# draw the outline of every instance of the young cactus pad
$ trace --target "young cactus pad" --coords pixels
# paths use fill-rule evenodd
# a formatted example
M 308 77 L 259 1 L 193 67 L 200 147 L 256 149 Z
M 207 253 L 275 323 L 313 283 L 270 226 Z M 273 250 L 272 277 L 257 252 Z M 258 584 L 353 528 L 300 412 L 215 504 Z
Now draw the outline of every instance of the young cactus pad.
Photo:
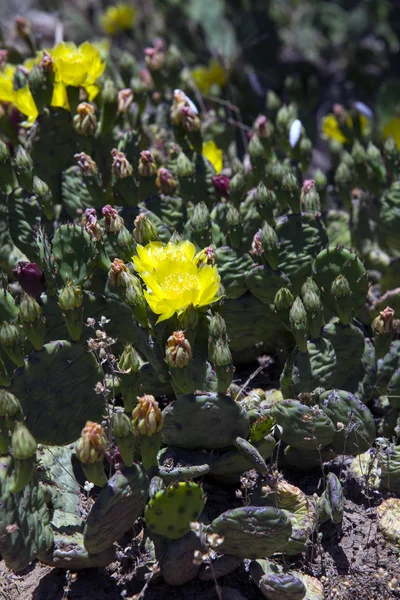
M 174 482 L 164 490 L 157 492 L 147 505 L 145 511 L 145 517 L 148 528 L 154 533 L 165 536 L 171 539 L 178 539 L 185 535 L 190 529 L 190 523 L 196 521 L 204 506 L 205 502 L 205 498 L 202 488 L 198 485 L 192 482 Z

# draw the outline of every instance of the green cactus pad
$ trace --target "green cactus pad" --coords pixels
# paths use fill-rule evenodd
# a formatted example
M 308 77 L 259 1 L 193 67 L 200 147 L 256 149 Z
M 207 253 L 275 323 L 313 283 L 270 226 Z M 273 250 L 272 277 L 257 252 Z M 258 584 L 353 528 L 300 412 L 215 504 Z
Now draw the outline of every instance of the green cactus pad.
M 360 329 L 352 325 L 343 325 L 335 319 L 323 328 L 323 335 L 332 345 L 335 351 L 336 359 L 336 366 L 334 376 L 331 382 L 331 387 L 335 387 L 357 393 L 367 397 L 375 384 L 376 372 L 376 362 L 374 348 L 364 337 Z M 325 384 L 325 388 L 330 387 Z
M 253 265 L 246 278 L 248 288 L 253 295 L 259 300 L 265 304 L 272 304 L 279 289 L 283 287 L 290 288 L 291 284 L 289 279 L 285 274 L 274 271 L 265 265 Z
M 248 290 L 246 274 L 253 264 L 251 258 L 248 254 L 244 254 L 227 246 L 222 246 L 215 251 L 218 270 L 227 298 L 232 299 L 237 299 L 244 295 Z
M 390 380 L 388 386 L 387 395 L 388 393 L 388 399 L 391 406 L 396 409 L 400 409 L 400 368 L 395 371 Z
M 21 188 L 17 188 L 9 195 L 7 204 L 8 206 L 8 216 L 9 230 L 13 241 L 20 250 L 28 255 L 32 261 L 36 261 L 37 255 L 35 251 L 34 238 L 35 227 L 40 225 L 43 213 L 35 195 L 30 194 L 25 190 Z
M 313 267 L 314 278 L 322 293 L 322 300 L 324 307 L 335 313 L 335 300 L 331 293 L 331 286 L 333 282 L 339 275 L 343 275 L 349 283 L 352 296 L 352 308 L 355 316 L 365 303 L 369 286 L 367 272 L 364 266 L 356 254 L 342 247 L 323 250 L 316 256 Z
M 326 388 L 330 388 L 333 384 L 337 362 L 334 348 L 330 341 L 324 338 L 319 338 L 307 342 L 307 353 L 304 353 L 296 346 L 286 361 L 280 380 L 282 393 L 285 398 L 291 398 L 296 396 L 300 393 L 308 392 L 310 393 L 320 386 Z
M 302 581 L 290 573 L 272 574 L 262 576 L 258 584 L 261 592 L 267 600 L 301 600 L 305 597 L 306 589 Z
M 0 324 L 4 321 L 12 321 L 17 318 L 18 314 L 18 308 L 15 303 L 13 296 L 4 288 L 0 288 Z
M 290 520 L 281 510 L 271 507 L 264 507 L 247 506 L 230 510 L 223 513 L 207 527 L 207 533 L 218 534 L 223 540 L 217 548 L 219 552 L 245 558 L 258 558 L 270 556 L 276 552 L 283 552 L 289 540 L 292 529 Z
M 41 552 L 39 555 L 40 562 L 57 568 L 66 569 L 70 569 L 74 571 L 91 568 L 103 568 L 109 565 L 115 558 L 115 548 L 112 546 L 98 552 L 91 554 L 86 550 L 82 533 L 76 532 L 71 534 L 63 533 L 54 533 L 54 542 L 50 549 L 46 552 Z
M 228 483 L 238 481 L 239 476 L 255 467 L 254 463 L 236 449 L 233 449 L 223 453 L 213 455 L 212 470 L 212 475 L 219 481 Z M 272 435 L 268 435 L 257 442 L 254 442 L 253 445 L 264 460 L 266 460 L 271 457 L 276 445 L 276 440 Z
M 45 501 L 45 496 L 37 480 L 33 479 L 22 491 L 16 494 L 12 494 L 9 489 L 13 479 L 12 475 L 13 469 L 11 456 L 0 457 L 0 554 L 9 568 L 18 571 L 24 568 L 42 552 L 50 548 L 53 542 L 53 535 L 49 521 L 49 513 Z
M 275 419 L 277 424 L 282 428 L 281 437 L 286 443 L 297 448 L 315 450 L 320 446 L 328 445 L 333 441 L 335 433 L 335 427 L 328 415 L 316 406 L 311 407 L 307 406 L 296 400 L 284 400 L 274 405 L 272 409 L 272 415 Z
M 177 539 L 182 537 L 190 531 L 190 523 L 196 521 L 204 507 L 205 499 L 202 488 L 193 482 L 186 481 L 172 483 L 167 488 L 156 493 L 152 499 L 148 502 L 144 514 L 147 526 L 151 532 L 173 539 Z
M 308 214 L 293 214 L 282 217 L 277 221 L 276 230 L 279 240 L 279 264 L 278 269 L 284 273 L 290 280 L 293 286 L 292 292 L 294 296 L 300 294 L 301 287 L 307 277 L 312 274 L 312 268 L 313 260 L 318 254 L 328 243 L 328 236 L 322 221 L 320 217 Z
M 396 340 L 391 343 L 389 350 L 383 358 L 379 360 L 377 364 L 378 368 L 376 384 L 377 388 L 381 394 L 385 394 L 390 380 L 397 369 L 400 368 L 400 340 Z
M 56 532 L 70 534 L 74 533 L 77 529 L 81 529 L 83 520 L 80 503 L 80 486 L 74 475 L 72 463 L 72 457 L 75 446 L 54 446 L 48 447 L 40 445 L 37 452 L 38 468 L 38 476 L 45 491 L 47 504 L 51 507 L 50 512 L 50 522 Z
M 391 445 L 384 451 L 378 453 L 378 466 L 380 470 L 381 481 L 382 487 L 390 492 L 400 496 L 400 445 Z
M 160 557 L 160 566 L 162 577 L 167 585 L 176 586 L 181 586 L 195 579 L 199 572 L 201 565 L 193 560 L 194 552 L 202 550 L 202 544 L 198 536 L 194 532 L 190 531 L 179 539 L 170 540 L 165 550 Z
M 337 524 L 341 522 L 343 518 L 344 500 L 342 485 L 337 477 L 334 473 L 330 472 L 326 478 L 326 488 L 318 502 L 318 507 L 319 519 L 321 523 L 331 519 L 334 524 Z
M 100 492 L 88 516 L 84 530 L 84 545 L 87 551 L 92 554 L 102 552 L 108 548 L 131 527 L 142 512 L 146 502 L 149 486 L 148 478 L 141 467 L 135 464 L 131 467 L 115 473 Z
M 55 232 L 53 239 L 53 254 L 63 283 L 74 282 L 75 285 L 81 285 L 89 276 L 94 267 L 94 261 L 96 250 L 90 236 L 83 227 L 76 225 L 69 224 L 67 225 L 61 225 Z
M 172 446 L 168 446 L 160 451 L 158 455 L 159 474 L 165 482 L 178 481 L 183 481 L 206 475 L 211 471 L 211 457 L 204 452 L 192 450 L 185 450 Z
M 34 351 L 26 357 L 24 367 L 15 370 L 10 391 L 19 399 L 26 419 L 27 426 L 38 443 L 60 445 L 69 444 L 77 439 L 87 420 L 101 421 L 104 410 L 104 399 L 94 391 L 95 384 L 103 378 L 103 373 L 94 357 L 84 346 L 64 340 L 59 340 L 44 345 L 41 351 Z
M 71 218 L 74 219 L 82 215 L 87 208 L 100 208 L 106 204 L 105 194 L 103 194 L 100 186 L 97 196 L 89 190 L 78 166 L 73 166 L 62 173 L 62 181 L 61 185 L 63 206 Z
M 339 454 L 359 455 L 369 449 L 375 440 L 376 434 L 376 429 L 373 417 L 370 411 L 366 405 L 354 395 L 349 392 L 341 390 L 331 390 L 325 392 L 319 396 L 318 402 L 320 407 L 333 422 L 335 429 L 332 445 L 333 449 Z
M 236 437 L 247 437 L 249 430 L 249 419 L 246 412 L 228 395 L 210 393 L 206 394 L 198 393 L 188 396 L 181 396 L 172 404 L 166 407 L 163 412 L 164 418 L 164 425 L 162 431 L 163 443 L 191 449 L 201 448 L 206 449 L 222 449 L 231 446 Z
M 352 242 L 351 238 L 350 221 L 350 216 L 347 212 L 339 210 L 329 210 L 326 216 L 325 222 L 326 224 L 330 247 L 340 244 L 346 247 L 350 247 Z
M 326 598 L 323 584 L 315 577 L 310 576 L 299 571 L 293 571 L 292 574 L 300 580 L 304 585 L 306 589 L 306 594 L 303 600 L 323 600 Z
M 289 466 L 291 470 L 302 472 L 318 467 L 321 468 L 321 462 L 323 463 L 332 460 L 336 457 L 336 453 L 330 448 L 322 448 L 321 451 L 315 450 L 299 450 L 298 448 L 291 446 L 287 446 L 284 451 L 284 454 L 282 462 L 285 466 Z

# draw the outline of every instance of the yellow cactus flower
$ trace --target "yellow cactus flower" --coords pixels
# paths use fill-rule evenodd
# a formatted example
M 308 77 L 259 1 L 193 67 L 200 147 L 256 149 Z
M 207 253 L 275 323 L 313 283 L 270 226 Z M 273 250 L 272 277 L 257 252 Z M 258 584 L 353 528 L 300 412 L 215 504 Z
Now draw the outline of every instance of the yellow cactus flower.
M 207 95 L 210 91 L 210 88 L 214 85 L 218 85 L 221 87 L 225 87 L 227 80 L 227 73 L 218 59 L 212 59 L 208 67 L 204 66 L 199 66 L 192 71 L 192 76 L 200 92 Z
M 206 265 L 196 266 L 196 253 L 194 244 L 188 241 L 175 243 L 169 242 L 166 246 L 160 242 L 151 242 L 145 246 L 137 245 L 138 256 L 132 257 L 137 272 L 144 282 L 147 288 L 144 293 L 147 302 L 153 312 L 159 316 L 158 323 L 172 317 L 175 313 L 180 314 L 189 306 L 200 307 L 209 305 L 218 299 L 217 294 L 220 284 L 220 278 L 216 266 Z
M 54 61 L 56 73 L 56 82 L 62 83 L 66 86 L 83 87 L 86 89 L 90 89 L 103 72 L 106 64 L 102 62 L 99 50 L 88 42 L 85 42 L 78 47 L 73 43 L 68 43 L 62 42 L 48 51 Z
M 6 64 L 2 70 L 0 70 L 0 102 L 14 102 L 14 97 L 13 80 L 16 67 L 15 65 Z
M 217 174 L 221 173 L 223 166 L 223 153 L 221 149 L 217 147 L 214 141 L 208 141 L 203 144 L 202 151 L 203 156 L 212 164 Z
M 394 116 L 383 128 L 383 136 L 385 140 L 389 137 L 393 137 L 394 141 L 395 141 L 398 148 L 400 149 L 400 117 Z
M 330 113 L 323 118 L 322 125 L 322 131 L 326 137 L 333 139 L 341 143 L 345 144 L 350 142 L 350 141 L 341 130 L 339 123 L 334 114 Z M 368 118 L 364 115 L 360 114 L 359 116 L 361 128 L 361 131 L 364 135 L 367 131 L 368 127 Z M 346 121 L 346 125 L 349 129 L 353 129 L 353 122 L 351 116 L 347 114 Z
M 28 122 L 33 123 L 36 119 L 38 115 L 38 111 L 29 87 L 24 87 L 26 88 L 21 88 L 15 91 L 13 100 L 14 104 L 19 111 L 28 118 Z
M 130 30 L 135 22 L 136 10 L 131 6 L 125 3 L 121 3 L 115 6 L 110 6 L 102 17 L 101 22 L 105 31 L 108 35 L 112 36 L 123 30 Z

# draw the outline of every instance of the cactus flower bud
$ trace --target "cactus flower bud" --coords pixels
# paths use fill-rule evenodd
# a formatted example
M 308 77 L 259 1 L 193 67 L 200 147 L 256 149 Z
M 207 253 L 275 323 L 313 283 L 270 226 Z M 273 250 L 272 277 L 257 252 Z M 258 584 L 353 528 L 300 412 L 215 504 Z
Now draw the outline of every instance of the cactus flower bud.
M 272 90 L 268 90 L 267 92 L 266 99 L 266 106 L 269 111 L 273 111 L 274 112 L 278 111 L 281 106 L 281 102 L 277 94 Z
M 81 171 L 84 176 L 91 177 L 97 175 L 98 171 L 97 165 L 93 159 L 90 156 L 83 152 L 82 152 L 74 155 L 74 156 Z
M 268 223 L 264 223 L 263 227 L 262 227 L 260 236 L 260 240 L 262 247 L 264 257 L 269 265 L 273 270 L 277 270 L 279 262 L 279 244 L 278 237 L 274 229 Z
M 248 148 L 251 163 L 254 169 L 259 172 L 260 176 L 261 176 L 266 163 L 265 151 L 260 139 L 257 134 L 254 134 L 251 139 Z
M 289 319 L 292 333 L 301 352 L 306 353 L 307 351 L 308 323 L 307 314 L 303 303 L 300 297 L 296 297 L 296 298 L 289 313 Z
M 284 287 L 279 289 L 275 296 L 274 301 L 274 306 L 277 313 L 283 312 L 290 311 L 294 301 L 294 297 L 289 289 Z
M 256 204 L 258 213 L 259 213 L 261 218 L 271 225 L 275 224 L 274 223 L 273 210 L 277 203 L 275 193 L 271 190 L 267 189 L 265 185 L 261 182 L 257 187 L 254 192 L 254 200 Z
M 113 427 L 113 432 L 121 454 L 122 459 L 125 465 L 129 467 L 133 464 L 135 448 L 135 439 L 133 431 L 132 421 L 124 411 L 121 409 L 114 412 Z
M 166 356 L 166 363 L 172 368 L 177 368 L 182 369 L 186 367 L 192 359 L 192 350 L 189 341 L 187 340 L 183 331 L 176 331 L 167 339 Z
M 151 151 L 149 150 L 140 152 L 140 156 L 138 170 L 140 176 L 145 177 L 154 177 L 157 173 L 157 167 L 155 159 Z
M 135 406 L 136 405 L 140 386 L 140 372 L 141 362 L 138 354 L 134 347 L 130 344 L 127 344 L 119 360 L 118 365 L 120 380 L 120 387 L 123 398 L 125 411 L 131 413 Z
M 50 54 L 45 50 L 43 50 L 41 59 L 40 60 L 39 65 L 38 65 L 41 71 L 45 73 L 54 73 L 55 69 L 54 60 Z
M 256 120 L 253 127 L 254 130 L 260 140 L 266 139 L 270 139 L 273 134 L 273 127 L 272 123 L 268 120 L 266 116 L 262 115 L 259 115 Z
M 353 321 L 354 311 L 352 305 L 352 293 L 348 279 L 343 275 L 341 274 L 336 277 L 331 286 L 331 293 L 335 301 L 336 310 L 341 322 L 345 325 L 349 324 Z
M 87 421 L 81 433 L 81 436 L 76 447 L 76 454 L 78 458 L 82 463 L 91 464 L 102 461 L 105 455 L 107 447 L 107 439 L 104 431 L 101 425 L 95 422 Z
M 138 398 L 138 402 L 132 413 L 133 427 L 135 432 L 143 436 L 151 436 L 161 431 L 163 424 L 163 416 L 158 403 L 152 395 L 145 395 Z
M 29 483 L 33 475 L 37 445 L 36 441 L 27 428 L 22 422 L 17 422 L 14 427 L 11 442 L 11 450 L 15 461 L 14 468 L 14 475 L 13 480 L 9 488 L 11 493 L 16 494 L 23 490 L 25 486 Z
M 0 328 L 0 342 L 11 360 L 19 367 L 24 366 L 24 355 L 22 339 L 20 335 L 20 332 L 17 326 L 4 321 Z
M 306 172 L 310 164 L 312 157 L 312 150 L 313 148 L 311 140 L 307 138 L 303 138 L 300 140 L 299 147 L 300 161 L 302 172 Z
M 174 193 L 177 187 L 177 183 L 174 179 L 173 175 L 167 168 L 161 168 L 158 170 L 156 182 L 157 187 L 162 194 L 166 195 L 170 195 Z
M 73 118 L 73 125 L 77 133 L 81 135 L 88 136 L 93 136 L 97 129 L 97 119 L 95 114 L 95 110 L 93 106 L 87 102 L 81 102 L 77 107 L 77 112 Z
M 47 220 L 53 220 L 53 203 L 52 194 L 47 184 L 42 180 L 36 176 L 34 176 L 32 189 L 37 198 L 37 200 L 44 213 Z
M 58 298 L 58 304 L 61 309 L 67 311 L 74 310 L 81 307 L 83 303 L 83 299 L 82 290 L 80 286 L 76 286 L 70 281 L 60 292 Z
M 164 67 L 166 60 L 166 55 L 163 42 L 161 39 L 157 39 L 152 47 L 145 48 L 144 52 L 145 56 L 145 63 L 150 72 L 155 72 L 159 71 Z
M 303 303 L 307 314 L 309 329 L 312 338 L 318 338 L 320 335 L 320 331 L 322 324 L 322 309 L 323 309 L 320 297 L 319 292 L 317 293 L 311 289 L 307 289 L 303 295 Z
M 375 349 L 377 359 L 383 358 L 389 350 L 391 342 L 396 334 L 396 327 L 394 319 L 394 310 L 387 306 L 372 322 L 372 328 L 374 333 Z
M 3 389 L 0 389 L 0 456 L 6 455 L 8 453 L 9 443 L 9 429 L 13 429 L 14 423 L 15 420 L 22 419 L 22 409 L 19 400 L 12 394 Z
M 126 157 L 126 155 L 122 152 L 121 152 L 114 148 L 110 151 L 113 159 L 112 165 L 112 169 L 113 173 L 117 179 L 123 179 L 132 175 L 133 173 L 133 168 Z
M 11 449 L 14 457 L 19 460 L 25 460 L 34 457 L 36 452 L 37 446 L 36 441 L 25 425 L 21 422 L 16 422 L 14 430 L 12 435 L 11 444 Z
M 137 243 L 142 245 L 146 245 L 150 242 L 159 240 L 159 237 L 156 226 L 155 226 L 146 213 L 141 213 L 135 218 L 134 222 L 134 226 L 133 235 Z
M 42 308 L 33 297 L 27 294 L 24 294 L 19 307 L 19 316 L 25 334 L 35 349 L 39 350 L 43 347 L 45 334 L 45 321 L 42 317 Z
M 126 285 L 125 278 L 125 274 L 129 274 L 128 268 L 122 260 L 115 258 L 111 266 L 109 271 L 108 278 L 110 285 L 114 287 L 125 287 Z
M 18 146 L 15 159 L 15 165 L 14 165 L 18 180 L 21 186 L 28 190 L 32 190 L 34 173 L 33 162 L 32 158 L 30 156 L 22 146 Z
M 85 228 L 85 229 L 89 234 L 92 239 L 96 241 L 100 240 L 103 236 L 103 231 L 100 225 L 97 220 L 97 215 L 95 209 L 90 208 L 85 210 L 84 216 L 82 220 L 82 224 Z
M 118 211 L 109 205 L 107 205 L 102 208 L 102 214 L 104 218 L 104 227 L 106 232 L 115 233 L 119 233 L 123 226 L 124 226 L 124 222 L 123 218 L 119 216 Z
M 20 261 L 13 270 L 13 273 L 24 291 L 32 296 L 36 299 L 39 299 L 42 292 L 45 291 L 45 278 L 43 273 L 40 269 L 37 264 Z
M 180 152 L 177 158 L 177 172 L 178 178 L 189 178 L 193 176 L 195 171 L 194 167 L 190 159 L 182 152 Z
M 27 323 L 32 323 L 41 316 L 42 310 L 40 306 L 34 298 L 28 294 L 23 294 L 19 308 L 19 316 L 21 320 Z
M 316 188 L 314 180 L 305 180 L 302 187 L 300 199 L 301 199 L 301 204 L 305 212 L 319 213 L 321 209 L 320 197 Z
M 219 175 L 214 175 L 211 180 L 214 187 L 219 196 L 229 199 L 230 185 L 230 178 L 225 175 L 221 174 Z
M 242 172 L 237 172 L 232 178 L 230 182 L 230 197 L 233 203 L 238 207 L 242 200 L 246 190 L 246 183 L 244 175 Z
M 300 214 L 300 189 L 298 181 L 294 174 L 290 172 L 285 172 L 283 175 L 282 182 L 280 190 L 280 194 L 284 200 L 290 207 L 294 214 Z
M 133 91 L 129 88 L 125 88 L 127 89 L 123 89 L 118 92 L 118 112 L 122 114 L 126 114 L 132 104 L 133 100 Z

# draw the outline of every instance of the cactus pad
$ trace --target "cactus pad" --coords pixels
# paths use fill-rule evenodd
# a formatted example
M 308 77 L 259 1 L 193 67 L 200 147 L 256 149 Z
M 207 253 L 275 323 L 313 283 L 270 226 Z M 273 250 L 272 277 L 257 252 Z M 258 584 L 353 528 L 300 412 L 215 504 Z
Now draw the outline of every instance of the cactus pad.
M 179 396 L 175 402 L 164 409 L 164 423 L 162 434 L 164 443 L 192 449 L 202 448 L 207 449 L 221 449 L 231 446 L 238 436 L 246 438 L 249 430 L 249 420 L 246 413 L 237 402 L 227 395 L 210 393 L 206 394 L 197 393 L 189 396 Z
M 291 284 L 289 279 L 285 274 L 274 271 L 265 265 L 253 265 L 252 269 L 248 273 L 246 279 L 247 285 L 251 293 L 259 300 L 265 304 L 272 304 L 274 301 L 275 295 L 281 287 L 290 288 Z
M 16 571 L 23 569 L 42 552 L 50 548 L 53 542 L 53 534 L 49 522 L 49 513 L 45 501 L 44 493 L 36 479 L 32 480 L 22 491 L 16 494 L 10 493 L 9 488 L 12 479 L 12 457 L 0 457 L 0 552 L 8 567 Z
M 272 409 L 272 414 L 275 419 L 277 424 L 282 428 L 281 438 L 287 443 L 297 448 L 302 449 L 316 450 L 320 445 L 324 446 L 329 444 L 333 441 L 335 433 L 335 427 L 328 415 L 322 410 L 315 406 L 312 407 L 301 404 L 298 400 L 285 400 L 274 405 Z
M 263 507 L 248 506 L 225 511 L 206 528 L 208 533 L 217 534 L 224 540 L 218 547 L 218 552 L 221 552 L 244 558 L 258 558 L 270 556 L 276 552 L 283 552 L 289 540 L 292 529 L 290 520 L 281 510 L 271 507 Z
M 190 523 L 196 521 L 204 507 L 205 499 L 202 488 L 193 482 L 186 481 L 173 483 L 163 490 L 157 492 L 147 505 L 145 511 L 145 518 L 147 526 L 152 532 L 173 539 L 177 539 L 182 537 L 190 531 Z
M 63 340 L 59 340 L 44 345 L 41 351 L 34 351 L 26 357 L 24 366 L 15 371 L 10 391 L 19 399 L 25 415 L 28 428 L 39 443 L 62 445 L 70 443 L 77 439 L 87 420 L 101 421 L 104 408 L 104 399 L 94 391 L 94 387 L 103 377 L 102 371 L 99 367 L 93 355 L 80 345 Z
M 105 551 L 130 528 L 142 512 L 146 502 L 149 485 L 147 477 L 141 467 L 135 464 L 131 467 L 122 471 L 117 471 L 102 489 L 97 498 L 88 516 L 84 530 L 84 545 L 87 551 L 94 554 Z

